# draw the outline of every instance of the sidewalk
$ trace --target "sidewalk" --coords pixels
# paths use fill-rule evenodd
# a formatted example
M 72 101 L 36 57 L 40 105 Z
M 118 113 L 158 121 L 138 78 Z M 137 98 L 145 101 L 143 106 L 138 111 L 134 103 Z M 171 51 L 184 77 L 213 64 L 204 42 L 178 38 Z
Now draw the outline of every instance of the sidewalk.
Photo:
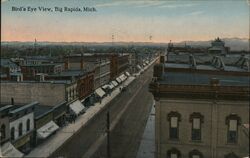
M 106 96 L 106 97 L 102 99 L 102 103 L 95 103 L 95 105 L 88 108 L 86 112 L 82 115 L 81 115 L 76 119 L 75 123 L 68 124 L 67 126 L 63 127 L 53 136 L 46 140 L 46 141 L 35 148 L 27 155 L 24 157 L 47 157 L 49 156 L 55 151 L 66 141 L 72 136 L 82 127 L 87 124 L 88 121 L 92 118 L 103 108 L 114 98 L 120 93 L 120 89 L 119 88 L 123 85 L 120 85 L 112 92 L 110 96 Z M 124 80 L 124 84 L 128 85 L 136 78 L 134 77 L 129 77 L 125 82 Z
M 128 77 L 128 79 L 124 81 L 125 82 L 114 89 L 110 96 L 109 95 L 102 99 L 101 105 L 98 101 L 95 105 L 88 108 L 86 112 L 82 115 L 81 115 L 76 119 L 75 123 L 68 124 L 68 125 L 63 127 L 56 132 L 56 134 L 50 137 L 31 151 L 29 154 L 24 156 L 25 157 L 33 157 L 31 158 L 38 157 L 47 157 L 51 155 L 54 152 L 65 142 L 71 137 L 81 128 L 87 124 L 89 120 L 90 120 L 103 108 L 113 99 L 120 93 L 120 87 L 124 85 L 129 85 L 134 79 L 135 81 L 135 77 L 132 76 Z M 148 66 L 143 69 L 143 71 L 147 69 L 149 66 L 155 62 L 155 60 L 153 60 Z
M 153 105 L 148 119 L 147 122 L 142 139 L 140 145 L 139 149 L 137 153 L 137 158 L 153 158 L 155 153 L 155 109 Z

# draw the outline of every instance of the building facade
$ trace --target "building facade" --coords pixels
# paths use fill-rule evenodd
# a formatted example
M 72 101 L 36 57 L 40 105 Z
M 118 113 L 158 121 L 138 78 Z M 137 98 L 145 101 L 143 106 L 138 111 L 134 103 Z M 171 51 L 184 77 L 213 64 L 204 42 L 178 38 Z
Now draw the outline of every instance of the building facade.
M 34 102 L 20 107 L 15 108 L 9 112 L 10 122 L 10 138 L 13 145 L 22 152 L 25 153 L 26 153 L 30 150 L 31 150 L 33 136 L 34 126 L 34 106 L 39 103 L 38 102 Z
M 65 67 L 66 70 L 81 70 L 88 69 L 86 70 L 94 69 L 94 87 L 95 89 L 109 82 L 110 80 L 110 61 L 108 57 L 108 56 L 92 54 L 73 54 L 75 55 L 71 55 L 64 57 Z
M 123 72 L 125 72 L 129 67 L 129 54 L 111 54 L 110 57 L 111 64 L 110 65 L 111 74 L 109 75 L 111 75 L 111 79 L 115 79 L 117 76 Z
M 163 158 L 201 158 L 205 157 L 214 158 L 234 158 L 247 156 L 249 152 L 246 147 L 250 144 L 246 139 L 245 135 L 242 131 L 242 126 L 249 122 L 249 84 L 248 80 L 249 72 L 243 69 L 228 67 L 225 64 L 223 71 L 218 67 L 211 65 L 206 65 L 198 64 L 191 58 L 189 63 L 185 64 L 171 63 L 166 63 L 163 56 L 160 63 L 154 67 L 154 77 L 148 89 L 152 92 L 156 101 L 155 107 L 156 111 L 155 131 L 156 135 L 156 157 Z

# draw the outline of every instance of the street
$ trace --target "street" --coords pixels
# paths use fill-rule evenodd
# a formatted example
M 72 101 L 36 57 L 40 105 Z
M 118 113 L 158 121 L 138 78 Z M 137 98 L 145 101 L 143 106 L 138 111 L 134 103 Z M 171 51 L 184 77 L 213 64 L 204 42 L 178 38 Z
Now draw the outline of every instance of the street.
M 148 90 L 148 84 L 152 77 L 152 67 L 151 67 L 146 71 L 128 86 L 127 89 L 109 103 L 109 105 L 105 108 L 92 119 L 87 125 L 82 127 L 74 136 L 60 147 L 56 152 L 51 155 L 51 157 L 56 157 L 60 156 L 69 157 L 91 157 L 95 158 L 100 157 L 107 157 L 106 136 L 106 129 L 107 117 L 106 115 L 108 110 L 110 113 L 110 122 L 111 126 L 110 141 L 110 152 L 112 157 L 136 157 L 136 155 L 145 126 L 152 104 L 152 97 Z

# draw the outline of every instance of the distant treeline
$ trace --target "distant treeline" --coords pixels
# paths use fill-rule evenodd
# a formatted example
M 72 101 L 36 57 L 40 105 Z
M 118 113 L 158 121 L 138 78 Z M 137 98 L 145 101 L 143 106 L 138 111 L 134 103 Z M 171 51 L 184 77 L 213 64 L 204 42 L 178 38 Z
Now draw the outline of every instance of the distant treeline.
M 146 53 L 160 51 L 164 51 L 165 49 L 166 48 L 159 47 L 155 47 L 129 46 L 131 47 L 121 46 L 108 47 L 103 46 L 89 47 L 77 45 L 36 45 L 38 46 L 30 45 L 2 45 L 1 48 L 1 58 L 21 57 L 28 56 L 34 56 L 38 55 L 45 56 L 64 56 L 70 54 L 91 53 L 123 53 L 142 52 Z

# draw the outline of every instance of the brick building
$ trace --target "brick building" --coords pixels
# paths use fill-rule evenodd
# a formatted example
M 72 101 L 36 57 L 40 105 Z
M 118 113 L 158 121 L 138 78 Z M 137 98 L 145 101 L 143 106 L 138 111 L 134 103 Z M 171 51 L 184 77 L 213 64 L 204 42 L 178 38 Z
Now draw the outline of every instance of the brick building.
M 108 57 L 106 56 L 100 56 L 93 54 L 73 54 L 75 55 L 70 55 L 63 58 L 65 65 L 64 63 L 65 70 L 77 70 L 90 69 L 94 69 L 94 88 L 96 89 L 110 81 L 110 61 Z

